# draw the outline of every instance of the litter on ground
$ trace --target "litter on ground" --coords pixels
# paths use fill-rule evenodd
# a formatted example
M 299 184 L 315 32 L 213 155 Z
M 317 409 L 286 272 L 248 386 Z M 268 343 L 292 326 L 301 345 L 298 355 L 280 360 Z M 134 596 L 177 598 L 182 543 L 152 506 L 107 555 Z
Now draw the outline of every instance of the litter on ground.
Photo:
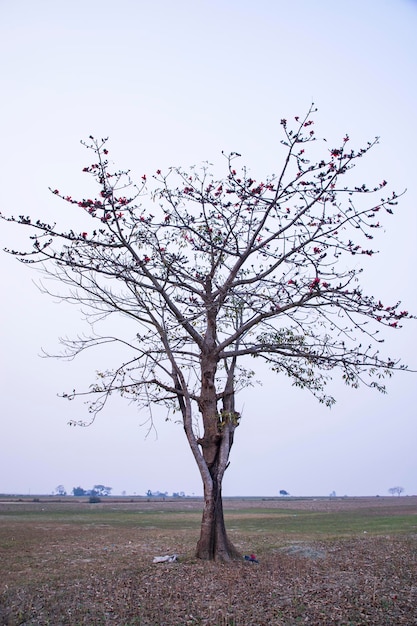
M 156 555 L 153 559 L 153 563 L 171 562 L 175 562 L 178 561 L 178 555 L 174 554 L 173 555 L 157 556 Z

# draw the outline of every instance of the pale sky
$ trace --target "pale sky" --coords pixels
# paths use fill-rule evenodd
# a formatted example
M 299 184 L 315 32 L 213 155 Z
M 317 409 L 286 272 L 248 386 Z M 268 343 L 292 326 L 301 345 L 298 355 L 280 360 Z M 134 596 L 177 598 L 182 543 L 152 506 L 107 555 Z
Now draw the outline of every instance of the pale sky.
M 355 148 L 380 135 L 381 141 L 356 171 L 357 183 L 387 180 L 391 189 L 407 192 L 375 241 L 380 253 L 369 261 L 362 283 L 370 293 L 386 302 L 402 301 L 404 309 L 417 313 L 415 269 L 417 265 L 417 184 L 415 161 L 417 94 L 417 1 L 408 0 L 255 0 L 118 0 L 0 0 L 1 110 L 0 211 L 53 220 L 70 207 L 49 193 L 48 186 L 83 197 L 87 180 L 81 170 L 90 160 L 79 142 L 91 134 L 110 137 L 111 154 L 118 167 L 131 169 L 134 177 L 166 167 L 211 161 L 217 170 L 223 166 L 222 152 L 238 151 L 257 179 L 280 169 L 280 118 L 304 114 L 313 100 L 319 108 L 315 132 L 337 143 L 348 132 Z M 50 493 L 62 483 L 69 493 L 76 486 L 109 485 L 115 493 L 144 494 L 148 489 L 202 495 L 201 480 L 180 425 L 164 421 L 164 414 L 156 410 L 157 438 L 141 425 L 147 416 L 116 398 L 90 429 L 68 427 L 68 420 L 86 418 L 86 406 L 57 398 L 58 393 L 94 383 L 94 372 L 103 366 L 99 352 L 71 362 L 40 358 L 41 349 L 58 351 L 58 337 L 83 332 L 80 310 L 42 295 L 33 284 L 40 275 L 1 252 L 2 300 L 1 312 L 0 493 Z M 293 495 L 387 495 L 390 487 L 401 485 L 407 494 L 417 494 L 417 373 L 396 374 L 388 383 L 388 396 L 366 389 L 349 390 L 336 378 L 331 389 L 338 403 L 330 410 L 280 376 L 263 369 L 257 376 L 264 384 L 239 394 L 237 404 L 243 415 L 224 482 L 224 496 L 274 496 L 283 488 Z M 417 320 L 387 334 L 383 353 L 401 359 L 417 371 L 416 344 Z M 0 222 L 0 245 L 15 248 L 25 245 L 29 233 Z

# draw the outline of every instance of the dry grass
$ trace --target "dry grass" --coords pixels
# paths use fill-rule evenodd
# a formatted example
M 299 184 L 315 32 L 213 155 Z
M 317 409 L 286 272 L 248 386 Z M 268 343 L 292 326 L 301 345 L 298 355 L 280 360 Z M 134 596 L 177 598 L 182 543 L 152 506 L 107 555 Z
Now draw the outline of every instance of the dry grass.
M 185 624 L 224 626 L 313 624 L 410 626 L 417 623 L 417 498 L 375 498 L 371 499 L 317 500 L 226 501 L 227 524 L 236 546 L 244 553 L 256 552 L 260 565 L 242 561 L 226 565 L 198 562 L 193 555 L 197 539 L 201 504 L 195 501 L 118 503 L 109 500 L 99 505 L 74 502 L 0 503 L 0 625 L 59 625 L 177 626 Z M 152 556 L 176 552 L 181 556 L 178 563 L 152 564 Z

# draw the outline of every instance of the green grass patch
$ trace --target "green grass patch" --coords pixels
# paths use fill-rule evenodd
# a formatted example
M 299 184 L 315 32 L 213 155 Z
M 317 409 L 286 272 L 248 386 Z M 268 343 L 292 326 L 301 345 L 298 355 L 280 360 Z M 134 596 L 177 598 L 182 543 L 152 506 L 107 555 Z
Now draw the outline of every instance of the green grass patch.
M 279 504 L 248 507 L 235 505 L 229 510 L 226 502 L 225 509 L 226 526 L 234 532 L 303 536 L 310 538 L 343 537 L 364 533 L 373 535 L 407 533 L 417 533 L 417 512 L 413 510 L 405 511 L 401 508 L 376 507 L 318 511 L 299 508 L 280 508 Z M 0 523 L 31 523 L 37 525 L 46 524 L 136 528 L 166 530 L 198 530 L 201 522 L 201 502 L 196 502 L 183 508 L 166 503 L 138 504 L 133 507 L 117 504 L 110 505 L 75 503 L 66 504 L 50 502 L 41 505 L 28 503 L 23 506 L 12 506 L 0 508 Z
M 170 530 L 194 528 L 199 527 L 201 520 L 201 513 L 190 511 L 147 511 L 105 510 L 97 508 L 76 511 L 54 510 L 34 511 L 8 512 L 0 514 L 0 523 L 4 521 L 22 523 L 31 522 L 35 524 L 74 524 L 79 525 L 122 526 L 144 528 L 154 528 Z
M 284 511 L 276 510 L 267 512 L 263 509 L 255 510 L 247 510 L 235 511 L 231 514 L 226 513 L 226 525 L 238 531 L 266 533 L 271 534 L 275 533 L 280 534 L 305 536 L 309 538 L 338 537 L 344 537 L 360 533 L 368 533 L 373 535 L 407 533 L 417 532 L 417 515 L 388 515 L 384 512 L 379 514 L 372 511 L 361 510 L 355 511 L 327 512 L 294 511 L 288 510 Z

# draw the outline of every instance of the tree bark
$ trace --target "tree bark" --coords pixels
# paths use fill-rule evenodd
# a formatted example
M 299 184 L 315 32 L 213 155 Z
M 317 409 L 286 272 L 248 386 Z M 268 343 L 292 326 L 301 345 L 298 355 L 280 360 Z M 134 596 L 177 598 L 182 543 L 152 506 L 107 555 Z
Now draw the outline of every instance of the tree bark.
M 240 555 L 228 538 L 225 526 L 222 500 L 221 487 L 218 483 L 213 483 L 212 487 L 208 489 L 204 485 L 204 507 L 201 526 L 200 537 L 197 545 L 196 554 L 197 558 L 205 560 L 214 560 L 223 562 L 227 562 L 240 557 Z
M 233 440 L 233 434 L 236 426 L 229 418 L 219 429 L 216 438 L 208 443 L 201 439 L 199 442 L 203 449 L 203 455 L 207 465 L 208 472 L 202 474 L 204 489 L 204 504 L 200 535 L 196 551 L 196 556 L 204 560 L 215 560 L 225 562 L 241 557 L 227 536 L 224 518 L 222 495 L 222 480 L 226 469 Z

